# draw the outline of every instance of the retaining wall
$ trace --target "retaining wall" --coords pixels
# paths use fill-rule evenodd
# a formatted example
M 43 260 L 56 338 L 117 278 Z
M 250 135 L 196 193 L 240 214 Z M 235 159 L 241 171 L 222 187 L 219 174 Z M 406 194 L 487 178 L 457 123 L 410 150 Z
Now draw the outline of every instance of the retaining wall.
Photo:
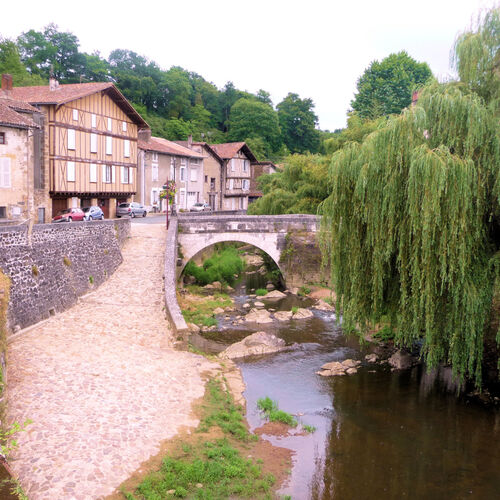
M 10 226 L 0 226 L 0 268 L 11 281 L 8 315 L 9 332 L 32 325 L 48 317 L 53 313 L 63 311 L 77 302 L 78 297 L 105 281 L 109 275 L 113 273 L 122 261 L 121 247 L 130 233 L 130 220 L 125 218 L 113 220 L 34 225 L 30 233 L 28 225 Z

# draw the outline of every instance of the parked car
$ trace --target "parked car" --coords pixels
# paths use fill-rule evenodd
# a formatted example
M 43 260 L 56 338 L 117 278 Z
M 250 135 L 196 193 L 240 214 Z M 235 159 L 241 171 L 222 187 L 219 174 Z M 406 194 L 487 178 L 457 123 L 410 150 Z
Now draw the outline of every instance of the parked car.
M 79 208 L 69 208 L 61 211 L 52 219 L 52 222 L 57 223 L 62 222 L 83 221 L 85 215 L 83 211 Z
M 123 216 L 129 216 L 132 218 L 139 216 L 146 217 L 147 213 L 147 210 L 145 206 L 137 202 L 133 202 L 129 203 L 120 203 L 117 208 L 116 215 L 117 219 Z
M 193 212 L 210 211 L 212 210 L 209 204 L 207 203 L 203 203 L 199 202 L 190 207 L 190 211 Z
M 88 221 L 95 220 L 103 220 L 104 218 L 104 214 L 101 208 L 97 206 L 89 206 L 91 207 L 87 207 L 83 208 L 84 216 L 84 220 Z

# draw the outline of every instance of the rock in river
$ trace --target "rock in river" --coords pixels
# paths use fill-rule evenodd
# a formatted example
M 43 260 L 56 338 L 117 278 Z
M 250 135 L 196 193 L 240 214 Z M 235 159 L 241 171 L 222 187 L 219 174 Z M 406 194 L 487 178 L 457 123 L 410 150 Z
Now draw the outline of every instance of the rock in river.
M 299 308 L 297 312 L 293 314 L 292 318 L 295 320 L 300 319 L 305 319 L 309 318 L 313 316 L 313 314 L 310 310 L 303 308 Z
M 402 370 L 412 367 L 414 359 L 408 354 L 401 350 L 397 350 L 388 360 L 389 364 L 394 368 L 398 370 Z
M 293 315 L 292 311 L 279 311 L 275 313 L 274 314 L 274 318 L 279 321 L 288 321 L 292 319 L 292 315 Z
M 252 309 L 249 313 L 245 318 L 245 321 L 260 324 L 270 323 L 273 321 L 270 314 L 267 310 L 263 309 Z
M 266 306 L 265 305 L 263 302 L 259 301 L 255 301 L 254 306 L 258 308 L 262 308 Z
M 284 340 L 277 337 L 275 335 L 264 332 L 257 332 L 232 345 L 219 354 L 219 357 L 227 359 L 231 359 L 240 358 L 252 355 L 259 355 L 273 353 L 285 350 L 287 348 Z
M 271 299 L 280 299 L 285 297 L 287 296 L 283 293 L 277 290 L 273 290 L 265 295 L 263 298 L 266 300 Z
M 312 307 L 315 309 L 323 311 L 334 311 L 335 309 L 334 307 L 324 301 L 320 299 L 319 299 L 315 305 Z
M 226 311 L 223 308 L 219 307 L 218 307 L 213 310 L 213 313 L 217 315 L 220 314 L 224 313 Z

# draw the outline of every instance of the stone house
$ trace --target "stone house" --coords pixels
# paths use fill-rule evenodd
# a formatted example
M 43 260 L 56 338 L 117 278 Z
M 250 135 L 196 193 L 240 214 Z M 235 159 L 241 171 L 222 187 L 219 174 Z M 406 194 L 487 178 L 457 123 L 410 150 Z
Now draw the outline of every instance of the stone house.
M 256 158 L 245 142 L 235 142 L 233 143 L 214 144 L 209 145 L 222 160 L 221 177 L 222 193 L 220 206 L 221 210 L 246 210 L 248 206 L 251 176 L 251 162 L 257 162 Z
M 117 202 L 131 201 L 136 192 L 137 164 L 137 143 L 139 136 L 149 133 L 149 126 L 114 85 L 108 82 L 59 85 L 56 80 L 52 79 L 47 86 L 11 87 L 2 91 L 3 96 L 32 105 L 43 113 L 42 170 L 40 177 L 50 206 L 50 216 L 67 207 L 98 205 L 103 209 L 106 218 L 115 216 Z
M 262 197 L 263 193 L 259 188 L 257 181 L 258 177 L 265 174 L 271 174 L 277 172 L 278 168 L 275 164 L 269 161 L 262 162 L 251 162 L 251 176 L 249 198 L 249 203 L 251 203 L 261 197 Z
M 152 137 L 146 141 L 139 141 L 138 146 L 139 150 L 138 159 L 138 192 L 136 197 L 140 202 L 156 211 L 166 211 L 166 202 L 160 199 L 160 191 L 167 180 L 175 181 L 177 189 L 175 200 L 178 210 L 188 210 L 194 203 L 206 201 L 204 197 L 204 154 L 188 148 L 178 143 L 157 137 Z
M 20 220 L 32 218 L 44 223 L 48 201 L 45 196 L 45 191 L 41 189 L 43 181 L 41 166 L 41 137 L 43 125 L 43 115 L 35 108 L 27 103 L 3 97 L 12 87 L 12 80 L 9 74 L 2 77 L 2 96 L 0 96 L 0 220 Z

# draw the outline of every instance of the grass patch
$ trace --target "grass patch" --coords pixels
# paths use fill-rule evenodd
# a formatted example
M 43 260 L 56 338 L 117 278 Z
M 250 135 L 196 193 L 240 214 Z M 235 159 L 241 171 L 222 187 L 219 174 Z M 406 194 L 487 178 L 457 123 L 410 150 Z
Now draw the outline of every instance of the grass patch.
M 256 290 L 255 293 L 256 296 L 263 296 L 267 295 L 268 291 L 266 289 L 262 289 L 260 288 Z
M 63 262 L 65 266 L 70 267 L 72 264 L 71 260 L 66 256 L 63 257 Z
M 281 410 L 279 410 L 277 403 L 266 396 L 265 398 L 260 398 L 257 402 L 258 408 L 262 410 L 266 417 L 272 422 L 281 422 L 292 427 L 296 427 L 298 422 L 291 414 Z
M 385 326 L 374 334 L 373 337 L 374 338 L 380 341 L 385 342 L 391 341 L 394 340 L 395 334 L 395 332 L 390 326 L 386 325 Z
M 293 306 L 291 309 L 292 313 L 295 314 L 298 312 L 299 308 L 298 306 Z
M 301 286 L 297 293 L 298 296 L 306 296 L 311 293 L 311 289 L 309 287 L 305 286 Z
M 303 424 L 302 427 L 303 430 L 308 433 L 314 433 L 316 430 L 316 428 L 307 424 Z
M 197 266 L 193 261 L 189 261 L 186 265 L 184 271 L 185 275 L 189 276 L 193 276 L 198 284 L 205 285 L 218 281 L 222 283 L 232 284 L 235 280 L 235 275 L 239 274 L 244 270 L 245 264 L 237 249 L 233 247 L 227 247 L 215 253 L 203 262 L 203 266 Z
M 186 322 L 195 324 L 199 326 L 209 326 L 217 325 L 217 320 L 215 319 L 213 311 L 217 308 L 224 308 L 232 305 L 232 301 L 228 295 L 220 292 L 213 293 L 213 298 L 203 298 L 201 292 L 200 294 L 192 295 L 191 297 L 187 296 L 178 295 L 178 301 L 184 318 Z M 193 288 L 190 286 L 189 291 Z
M 183 498 L 211 500 L 219 500 L 238 498 L 269 499 L 273 498 L 272 488 L 276 481 L 272 474 L 264 474 L 259 461 L 247 458 L 249 442 L 255 438 L 249 433 L 243 419 L 242 409 L 235 405 L 225 386 L 224 381 L 220 379 L 211 379 L 207 385 L 202 411 L 204 415 L 197 432 L 188 443 L 183 442 L 175 451 L 168 454 L 163 460 L 160 467 L 148 475 L 131 491 L 123 491 L 123 495 L 129 500 L 153 500 Z M 215 426 L 226 435 L 220 437 L 204 440 L 201 433 L 205 433 Z

